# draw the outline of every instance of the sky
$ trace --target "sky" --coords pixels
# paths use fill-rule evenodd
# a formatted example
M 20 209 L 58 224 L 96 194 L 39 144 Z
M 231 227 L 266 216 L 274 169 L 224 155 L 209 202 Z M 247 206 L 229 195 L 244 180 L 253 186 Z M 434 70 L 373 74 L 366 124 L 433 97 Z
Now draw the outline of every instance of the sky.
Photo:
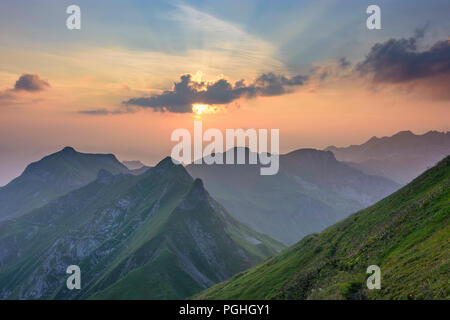
M 388 136 L 402 130 L 410 130 L 419 135 L 431 130 L 446 131 L 450 129 L 450 2 L 438 0 L 368 1 L 357 0 L 271 1 L 121 1 L 1 0 L 0 8 L 0 185 L 4 185 L 23 171 L 27 164 L 70 145 L 81 152 L 113 153 L 121 160 L 139 160 L 151 166 L 169 154 L 174 144 L 169 137 L 177 127 L 192 130 L 194 120 L 203 120 L 203 128 L 263 128 L 280 130 L 280 148 L 282 153 L 305 147 L 324 148 L 330 145 L 343 146 L 362 143 L 374 136 Z M 66 8 L 74 3 L 81 8 L 81 30 L 68 30 Z M 381 8 L 381 30 L 368 30 L 366 8 L 373 3 Z

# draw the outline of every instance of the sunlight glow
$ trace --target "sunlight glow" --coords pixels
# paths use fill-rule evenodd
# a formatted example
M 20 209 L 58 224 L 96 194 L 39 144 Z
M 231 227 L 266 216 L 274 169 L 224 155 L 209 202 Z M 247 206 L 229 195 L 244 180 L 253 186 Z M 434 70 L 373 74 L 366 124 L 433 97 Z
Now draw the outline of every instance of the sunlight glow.
M 208 113 L 213 113 L 215 109 L 212 106 L 203 104 L 194 104 L 192 108 L 193 112 L 199 115 L 205 114 Z

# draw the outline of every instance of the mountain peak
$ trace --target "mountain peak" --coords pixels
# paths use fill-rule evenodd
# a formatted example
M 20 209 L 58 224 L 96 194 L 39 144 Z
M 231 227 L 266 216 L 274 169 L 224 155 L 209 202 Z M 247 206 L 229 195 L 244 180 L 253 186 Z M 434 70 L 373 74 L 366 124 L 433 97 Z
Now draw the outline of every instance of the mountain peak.
M 336 161 L 336 159 L 332 151 L 326 150 L 320 150 L 309 148 L 302 148 L 304 149 L 299 149 L 291 152 L 285 155 L 291 158 L 302 159 L 306 159 L 327 160 Z
M 175 174 L 179 174 L 183 175 L 185 174 L 190 177 L 189 175 L 182 164 L 178 163 L 177 162 L 177 161 L 173 159 L 169 156 L 168 156 L 162 160 L 154 167 L 148 169 L 145 173 L 145 174 L 150 175 L 155 175 L 160 176 L 170 174 L 168 173 Z
M 173 167 L 177 165 L 175 161 L 169 155 L 162 160 L 155 166 L 155 169 L 165 169 Z
M 122 161 L 122 162 L 128 169 L 133 170 L 140 169 L 144 167 L 145 166 L 141 161 L 137 160 L 133 160 L 129 161 Z
M 408 130 L 404 130 L 406 131 L 401 131 L 393 135 L 393 137 L 404 137 L 415 136 L 415 135 L 412 131 Z
M 68 153 L 66 154 L 73 153 L 77 153 L 77 152 L 73 147 L 67 146 L 65 147 L 60 151 L 63 153 Z
M 202 192 L 206 192 L 204 185 L 202 180 L 198 178 L 196 178 L 193 183 L 193 184 L 191 188 L 191 192 L 197 193 Z
M 181 208 L 185 210 L 191 210 L 197 206 L 200 203 L 208 199 L 208 193 L 204 187 L 203 181 L 199 178 L 195 179 L 187 195 L 182 203 L 180 207 Z

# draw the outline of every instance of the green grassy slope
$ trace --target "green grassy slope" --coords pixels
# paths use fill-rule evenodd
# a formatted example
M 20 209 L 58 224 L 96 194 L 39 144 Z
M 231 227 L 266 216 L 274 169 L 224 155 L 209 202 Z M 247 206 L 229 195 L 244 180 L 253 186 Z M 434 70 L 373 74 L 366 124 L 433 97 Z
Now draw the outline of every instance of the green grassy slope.
M 170 158 L 166 158 L 148 172 L 140 176 L 126 175 L 115 175 L 102 170 L 94 182 L 17 219 L 0 223 L 0 298 L 9 299 L 101 299 L 105 298 L 124 299 L 156 299 L 161 298 L 180 299 L 185 298 L 250 267 L 281 250 L 282 245 L 268 237 L 255 233 L 237 222 L 218 204 L 208 194 L 200 180 L 193 180 L 182 166 L 175 166 Z M 66 286 L 67 275 L 64 270 L 71 264 L 79 265 L 82 272 L 82 290 L 69 291 Z
M 230 280 L 217 285 L 196 296 L 196 299 L 385 299 L 450 299 L 450 249 L 450 156 L 423 174 L 408 185 L 374 205 L 353 215 L 320 233 L 307 236 L 295 245 L 287 249 L 280 254 L 245 272 L 236 275 Z M 381 268 L 381 290 L 368 290 L 366 286 L 366 268 L 374 264 Z

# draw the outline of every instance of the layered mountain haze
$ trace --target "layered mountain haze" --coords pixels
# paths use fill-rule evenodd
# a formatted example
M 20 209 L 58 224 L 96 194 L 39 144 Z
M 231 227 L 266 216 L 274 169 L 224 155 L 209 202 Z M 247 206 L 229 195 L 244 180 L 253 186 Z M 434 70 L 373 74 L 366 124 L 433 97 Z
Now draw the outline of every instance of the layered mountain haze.
M 450 157 L 446 157 L 438 165 L 427 171 L 408 185 L 374 205 L 353 215 L 318 234 L 311 234 L 277 256 L 269 259 L 257 266 L 207 290 L 194 298 L 203 299 L 445 299 L 450 299 L 449 275 L 450 270 Z M 369 265 L 378 265 L 381 270 L 381 290 L 368 290 L 366 286 L 366 271 Z
M 137 160 L 132 160 L 134 161 L 123 161 L 122 163 L 129 169 L 131 174 L 138 175 L 139 175 L 145 172 L 152 167 L 144 165 L 141 161 Z
M 432 166 L 450 154 L 450 132 L 446 132 L 430 131 L 422 135 L 416 135 L 410 131 L 402 131 L 390 137 L 385 137 L 381 138 L 373 137 L 365 143 L 360 145 L 352 145 L 348 147 L 342 148 L 331 146 L 325 149 L 333 152 L 338 160 L 348 162 L 352 166 L 371 174 L 382 176 L 392 179 L 401 184 L 406 184 Z
M 141 161 L 137 160 L 132 160 L 130 161 L 125 161 L 121 162 L 129 169 L 132 170 L 140 169 L 145 166 Z
M 418 279 L 432 288 L 432 298 L 445 296 L 442 275 L 448 272 L 448 243 L 441 242 L 448 237 L 448 222 L 449 158 L 398 192 L 400 185 L 386 178 L 368 174 L 357 168 L 356 164 L 337 160 L 332 152 L 312 149 L 301 149 L 279 156 L 279 174 L 264 177 L 260 173 L 261 164 L 248 164 L 251 157 L 259 155 L 246 148 L 231 148 L 236 164 L 239 152 L 243 152 L 246 164 L 222 165 L 192 164 L 186 167 L 174 164 L 169 156 L 151 168 L 137 161 L 120 163 L 113 154 L 84 154 L 68 147 L 29 165 L 22 175 L 0 190 L 0 299 L 185 299 L 236 275 L 231 281 L 214 287 L 198 297 L 205 298 L 300 298 L 402 298 L 410 292 L 418 297 L 424 296 L 399 282 L 414 271 L 407 268 L 405 260 L 412 255 L 421 265 L 411 264 L 414 270 L 433 270 L 429 278 L 420 274 Z M 379 296 L 364 289 L 363 266 L 369 263 L 382 265 L 384 281 L 390 281 L 389 290 Z M 81 266 L 83 290 L 69 290 L 66 285 L 68 265 Z M 239 274 L 303 238 L 300 242 L 256 268 Z M 345 218 L 351 213 L 369 206 L 384 198 L 379 203 L 348 218 L 318 235 L 314 234 Z M 216 155 L 226 159 L 227 153 Z M 401 265 L 406 271 L 398 271 Z
M 249 164 L 250 149 L 245 148 L 246 165 L 192 164 L 186 167 L 193 177 L 202 179 L 214 198 L 222 204 L 233 217 L 247 225 L 253 229 L 266 234 L 286 244 L 293 244 L 309 233 L 320 231 L 356 211 L 376 202 L 396 190 L 400 186 L 390 180 L 365 174 L 358 170 L 336 160 L 331 152 L 322 151 L 311 149 L 302 149 L 280 156 L 280 168 L 278 174 L 271 176 L 260 176 L 260 164 L 254 165 Z M 234 157 L 237 157 L 238 147 L 227 152 L 234 152 Z M 226 157 L 226 154 L 218 154 L 217 157 Z
M 300 149 L 281 156 L 280 162 L 282 169 L 287 174 L 292 176 L 303 185 L 310 188 L 309 183 L 336 194 L 344 199 L 357 202 L 360 206 L 365 207 L 370 205 L 396 190 L 398 186 L 390 180 L 376 176 L 365 174 L 337 160 L 332 152 L 325 152 L 313 149 Z
M 180 299 L 188 297 L 253 265 L 283 248 L 278 242 L 251 230 L 235 220 L 216 201 L 211 198 L 200 180 L 194 180 L 182 166 L 174 165 L 170 158 L 166 158 L 153 168 L 141 175 L 121 174 L 114 175 L 106 170 L 100 170 L 95 181 L 16 219 L 0 222 L 0 299 L 110 299 Z M 81 267 L 83 290 L 69 291 L 66 286 L 66 268 L 73 264 Z
M 115 174 L 122 173 L 127 173 L 130 171 L 112 154 L 91 154 L 81 153 L 70 147 L 67 147 L 60 151 L 45 157 L 41 160 L 30 164 L 20 176 L 5 186 L 0 188 L 0 220 L 17 217 L 34 209 L 38 208 L 63 195 L 69 192 L 79 188 L 95 180 L 99 171 L 103 169 Z

